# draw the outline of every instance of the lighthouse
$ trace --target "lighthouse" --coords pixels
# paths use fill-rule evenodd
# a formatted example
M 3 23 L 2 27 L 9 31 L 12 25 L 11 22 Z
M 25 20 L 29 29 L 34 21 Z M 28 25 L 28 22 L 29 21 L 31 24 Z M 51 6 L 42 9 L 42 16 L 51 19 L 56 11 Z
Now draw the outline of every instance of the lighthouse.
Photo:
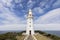
M 33 23 L 33 19 L 32 10 L 30 8 L 27 16 L 27 22 L 26 33 L 28 35 L 33 35 L 34 34 Z

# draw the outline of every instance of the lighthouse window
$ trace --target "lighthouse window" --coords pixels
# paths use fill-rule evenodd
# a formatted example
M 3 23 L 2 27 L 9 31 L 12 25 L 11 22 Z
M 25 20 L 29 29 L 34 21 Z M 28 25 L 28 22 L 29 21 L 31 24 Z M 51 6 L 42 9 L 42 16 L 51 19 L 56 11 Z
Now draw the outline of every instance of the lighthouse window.
M 30 15 L 31 17 L 31 14 Z
M 31 25 L 30 26 L 31 28 Z
M 29 23 L 31 23 L 30 21 Z

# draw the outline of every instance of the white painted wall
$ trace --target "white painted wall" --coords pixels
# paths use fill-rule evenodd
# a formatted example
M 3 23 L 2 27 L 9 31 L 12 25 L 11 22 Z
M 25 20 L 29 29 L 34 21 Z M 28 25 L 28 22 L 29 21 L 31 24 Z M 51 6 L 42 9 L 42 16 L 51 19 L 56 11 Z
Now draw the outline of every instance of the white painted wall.
M 27 17 L 27 22 L 26 33 L 27 34 L 29 35 L 31 30 L 31 35 L 35 34 L 34 33 L 33 24 L 33 17 L 32 19 L 33 15 L 32 17 L 32 11 L 30 9 Z

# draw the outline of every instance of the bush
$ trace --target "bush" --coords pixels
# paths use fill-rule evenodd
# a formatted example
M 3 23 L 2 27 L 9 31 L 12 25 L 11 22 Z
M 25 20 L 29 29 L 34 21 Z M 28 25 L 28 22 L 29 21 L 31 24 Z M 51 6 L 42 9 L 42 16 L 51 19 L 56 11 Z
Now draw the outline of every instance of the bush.
M 41 34 L 54 40 L 60 40 L 60 37 L 56 36 L 57 35 L 48 34 L 44 32 L 37 30 L 39 31 L 34 31 L 40 33 Z
M 0 40 L 8 40 L 6 39 L 12 40 L 16 40 L 15 36 L 16 38 L 16 35 L 14 33 L 10 32 L 9 32 L 5 34 L 0 34 Z

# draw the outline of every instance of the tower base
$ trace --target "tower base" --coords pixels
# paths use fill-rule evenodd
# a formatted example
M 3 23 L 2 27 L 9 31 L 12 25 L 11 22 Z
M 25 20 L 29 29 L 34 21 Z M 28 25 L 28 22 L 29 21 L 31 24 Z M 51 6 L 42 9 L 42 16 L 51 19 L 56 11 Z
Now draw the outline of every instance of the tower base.
M 26 33 L 26 35 L 34 35 L 34 30 L 27 30 Z

